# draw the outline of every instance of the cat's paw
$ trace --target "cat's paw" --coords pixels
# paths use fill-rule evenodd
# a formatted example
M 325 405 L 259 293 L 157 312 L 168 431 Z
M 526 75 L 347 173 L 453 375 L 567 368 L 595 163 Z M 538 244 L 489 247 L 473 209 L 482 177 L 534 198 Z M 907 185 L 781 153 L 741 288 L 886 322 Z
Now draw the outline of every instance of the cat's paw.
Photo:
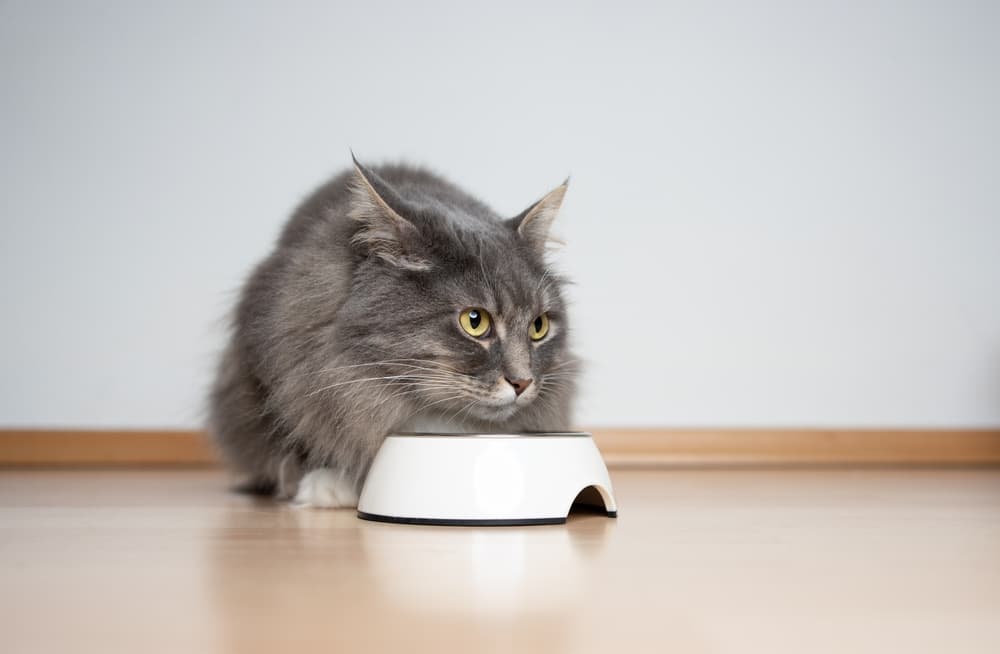
M 298 490 L 293 501 L 295 505 L 303 507 L 326 508 L 355 508 L 358 502 L 358 498 L 353 481 L 338 471 L 327 468 L 322 468 L 311 471 L 304 475 L 299 483 Z

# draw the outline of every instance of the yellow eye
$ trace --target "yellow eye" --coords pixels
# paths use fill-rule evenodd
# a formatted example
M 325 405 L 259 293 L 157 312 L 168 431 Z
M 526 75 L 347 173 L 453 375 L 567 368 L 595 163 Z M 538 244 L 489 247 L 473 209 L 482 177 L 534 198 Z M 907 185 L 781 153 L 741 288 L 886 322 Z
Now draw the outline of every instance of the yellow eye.
M 459 320 L 461 326 L 465 332 L 474 337 L 483 337 L 489 333 L 491 325 L 491 320 L 489 314 L 484 309 L 478 308 L 465 309 L 460 315 Z
M 532 322 L 529 328 L 529 336 L 534 341 L 538 341 L 544 338 L 547 334 L 549 330 L 549 320 L 547 314 L 543 313 Z

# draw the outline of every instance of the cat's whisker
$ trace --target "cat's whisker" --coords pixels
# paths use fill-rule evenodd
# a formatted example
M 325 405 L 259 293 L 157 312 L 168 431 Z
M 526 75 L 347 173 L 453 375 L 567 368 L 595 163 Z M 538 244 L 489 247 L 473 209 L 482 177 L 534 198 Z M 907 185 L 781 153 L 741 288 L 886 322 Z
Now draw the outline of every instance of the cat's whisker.
M 318 394 L 331 389 L 342 386 L 369 382 L 384 381 L 390 379 L 397 379 L 400 377 L 397 376 L 393 377 L 374 377 L 343 381 L 328 385 L 317 389 L 307 394 L 306 397 L 312 397 Z
M 433 368 L 425 368 L 416 366 L 396 364 L 401 370 L 391 370 L 385 371 L 394 374 L 402 375 L 407 374 L 420 374 L 415 371 L 448 378 L 462 376 L 458 373 L 454 373 L 444 370 L 437 370 Z M 318 376 L 322 374 L 335 374 L 344 371 L 335 369 L 329 369 L 322 372 L 313 373 L 313 376 Z
M 413 369 L 417 369 L 426 370 L 431 372 L 452 373 L 465 376 L 465 373 L 445 364 L 431 360 L 417 359 L 407 359 L 395 359 L 366 363 L 352 364 L 330 367 L 315 371 L 300 373 L 288 376 L 293 378 L 317 375 L 335 372 L 343 370 L 366 367 L 383 366 L 398 366 Z M 415 361 L 432 366 L 431 368 L 413 365 L 410 361 Z M 437 365 L 437 369 L 432 367 Z
M 396 398 L 419 393 L 428 393 L 441 390 L 453 390 L 455 386 L 453 383 L 442 383 L 437 381 L 415 380 L 411 381 L 407 380 L 389 380 L 382 382 L 377 382 L 379 385 L 379 394 L 376 399 L 376 403 L 371 409 L 375 409 Z M 386 389 L 397 389 L 393 392 L 386 396 Z
M 571 381 L 577 379 L 577 375 L 548 375 L 544 378 L 556 381 L 554 380 Z
M 392 380 L 406 380 L 410 383 L 415 383 L 423 381 L 435 381 L 410 374 L 394 375 L 376 377 L 371 377 L 342 381 L 319 388 L 307 394 L 307 397 L 311 397 L 325 391 L 338 387 L 368 382 L 372 382 Z M 445 383 L 450 380 L 441 379 L 440 382 Z
M 421 406 L 420 411 L 425 410 L 430 407 L 441 403 L 461 398 L 466 396 L 463 392 L 458 394 L 452 395 Z
M 579 372 L 574 370 L 566 370 L 564 371 L 559 371 L 549 372 L 543 373 L 542 378 L 548 378 L 552 377 L 559 378 L 579 378 Z
M 375 404 L 368 408 L 369 415 L 375 416 L 375 411 L 382 406 L 390 401 L 404 397 L 408 395 L 431 392 L 437 390 L 451 390 L 455 387 L 451 385 L 421 384 L 417 384 L 415 388 L 410 388 L 411 384 L 403 382 L 394 381 L 384 383 Z M 386 396 L 385 390 L 394 387 L 398 389 Z M 399 386 L 404 386 L 400 390 Z
M 456 420 L 461 414 L 469 405 L 464 406 L 466 407 L 460 407 L 450 414 L 446 420 L 450 422 Z M 477 404 L 479 400 L 473 398 L 472 402 Z
M 468 404 L 461 411 L 456 418 L 460 417 L 463 414 L 467 412 L 471 417 L 471 409 L 475 406 L 481 403 L 481 399 L 477 400 L 474 400 Z
M 574 373 L 563 374 L 559 373 L 548 373 L 541 377 L 543 379 L 561 380 L 572 381 L 577 380 L 581 377 L 578 374 Z
M 396 392 L 383 399 L 371 407 L 369 411 L 373 412 L 389 401 L 417 393 L 425 392 L 423 389 L 404 389 Z
M 571 391 L 575 388 L 571 384 L 557 380 L 555 381 L 543 381 L 539 388 L 538 394 L 538 398 L 546 398 L 550 396 L 549 390 L 556 391 Z

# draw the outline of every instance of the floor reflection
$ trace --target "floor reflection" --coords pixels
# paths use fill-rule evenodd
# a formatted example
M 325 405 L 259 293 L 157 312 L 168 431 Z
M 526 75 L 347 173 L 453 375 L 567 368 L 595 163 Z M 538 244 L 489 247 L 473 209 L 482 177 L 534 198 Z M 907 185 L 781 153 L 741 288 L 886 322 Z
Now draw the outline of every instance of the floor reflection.
M 612 531 L 613 521 L 603 516 L 575 516 L 565 525 L 486 528 L 440 527 L 409 527 L 367 522 L 358 526 L 366 566 L 376 588 L 384 600 L 401 609 L 422 614 L 481 614 L 486 611 L 499 616 L 533 612 L 572 611 L 585 599 L 588 581 L 587 558 L 601 551 Z
M 249 500 L 236 502 L 222 514 L 209 556 L 209 589 L 223 650 L 234 652 L 263 651 L 279 642 L 287 645 L 289 633 L 310 634 L 307 645 L 322 649 L 353 642 L 418 651 L 446 642 L 451 646 L 466 644 L 476 651 L 521 649 L 521 645 L 547 643 L 548 652 L 572 650 L 571 624 L 586 610 L 592 575 L 587 562 L 600 554 L 614 536 L 615 520 L 599 515 L 572 515 L 566 525 L 483 528 L 412 526 L 361 521 L 350 512 L 302 510 Z

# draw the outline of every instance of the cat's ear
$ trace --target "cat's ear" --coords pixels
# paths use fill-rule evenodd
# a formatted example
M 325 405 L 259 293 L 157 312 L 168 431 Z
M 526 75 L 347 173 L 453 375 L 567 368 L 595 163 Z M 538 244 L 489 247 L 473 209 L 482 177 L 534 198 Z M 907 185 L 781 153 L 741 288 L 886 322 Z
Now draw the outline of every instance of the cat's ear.
M 550 241 L 550 228 L 559 211 L 568 187 L 569 178 L 561 184 L 520 214 L 507 222 L 538 254 L 544 254 L 546 243 Z
M 365 254 L 376 256 L 397 267 L 417 271 L 429 270 L 432 264 L 419 254 L 423 240 L 417 227 L 398 213 L 391 205 L 401 206 L 401 202 L 390 186 L 375 173 L 360 163 L 352 154 L 354 173 L 350 184 L 351 194 L 349 217 L 361 224 L 351 241 L 352 245 Z

